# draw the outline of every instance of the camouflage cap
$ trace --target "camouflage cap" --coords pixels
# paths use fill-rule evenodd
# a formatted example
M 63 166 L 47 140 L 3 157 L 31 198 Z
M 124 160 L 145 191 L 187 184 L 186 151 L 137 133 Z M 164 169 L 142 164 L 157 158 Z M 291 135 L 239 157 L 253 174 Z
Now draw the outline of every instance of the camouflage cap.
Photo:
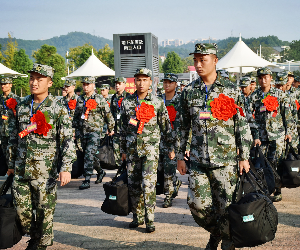
M 12 84 L 13 82 L 11 77 L 6 77 L 2 78 L 0 82 L 2 83 L 0 84 Z
M 127 79 L 124 77 L 119 77 L 115 79 L 115 83 L 118 82 L 122 82 L 126 83 Z
M 34 63 L 32 69 L 28 71 L 28 73 L 33 72 L 39 73 L 40 74 L 44 76 L 50 76 L 48 77 L 53 78 L 54 72 L 55 69 L 53 67 L 46 65 L 45 65 Z
M 251 77 L 245 77 L 247 76 L 243 77 L 240 79 L 240 87 L 246 87 L 250 85 L 251 83 Z
M 164 76 L 165 77 L 161 80 L 170 80 L 172 82 L 177 82 L 178 80 L 178 76 L 176 74 L 172 73 L 165 73 Z
M 272 72 L 269 68 L 265 67 L 258 69 L 257 72 L 257 76 L 263 75 L 267 75 L 270 74 L 271 76 Z
M 294 79 L 295 82 L 300 82 L 300 77 L 299 76 L 295 76 Z
M 184 86 L 188 85 L 189 81 L 188 80 L 185 80 L 181 81 L 180 85 L 184 85 Z
M 251 82 L 256 82 L 256 77 L 251 77 Z
M 108 84 L 101 84 L 100 87 L 101 90 L 106 89 L 110 89 L 110 85 Z
M 67 79 L 64 84 L 64 86 L 68 86 L 67 87 L 71 86 L 75 86 L 76 84 L 76 80 L 72 79 Z
M 218 47 L 216 43 L 211 43 L 213 44 L 207 43 L 197 43 L 195 46 L 195 51 L 189 54 L 189 55 L 196 54 L 202 54 L 206 55 L 211 54 L 217 55 L 218 50 L 217 52 Z
M 287 83 L 288 79 L 288 72 L 281 72 L 279 73 L 278 73 L 276 77 L 275 84 L 280 85 L 285 85 Z
M 157 89 L 163 89 L 163 83 L 161 82 L 159 82 L 157 86 Z
M 293 76 L 294 78 L 294 73 L 292 71 L 288 71 L 288 76 Z
M 134 77 L 138 75 L 147 75 L 148 77 L 152 77 L 152 71 L 150 69 L 144 68 L 138 68 L 136 71 L 135 75 L 134 76 Z
M 95 84 L 95 77 L 82 77 L 81 80 L 82 83 Z

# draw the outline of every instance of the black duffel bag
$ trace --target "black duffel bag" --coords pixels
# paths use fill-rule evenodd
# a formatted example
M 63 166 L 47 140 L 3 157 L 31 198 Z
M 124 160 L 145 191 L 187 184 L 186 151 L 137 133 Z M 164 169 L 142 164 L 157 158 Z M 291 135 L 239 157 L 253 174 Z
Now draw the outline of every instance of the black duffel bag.
M 1 148 L 1 145 L 0 148 L 0 176 L 5 176 L 8 170 L 8 166 L 7 166 L 5 154 L 3 154 L 3 152 Z
M 255 170 L 251 173 L 243 173 L 240 180 L 237 202 L 229 206 L 229 219 L 231 236 L 235 246 L 239 248 L 246 247 L 252 247 L 260 245 L 273 240 L 275 238 L 275 234 L 277 230 L 278 220 L 278 214 L 276 209 L 272 202 L 260 189 L 255 180 L 258 176 L 253 177 L 253 172 L 255 175 Z M 254 192 L 247 193 L 247 190 L 244 190 L 244 183 L 246 182 L 250 183 Z
M 300 156 L 296 154 L 295 150 L 294 150 L 289 141 L 286 142 L 286 147 L 285 158 L 282 162 L 279 168 L 279 172 L 281 176 L 282 187 L 293 188 L 299 187 L 300 185 Z
M 118 170 L 116 175 L 115 176 L 112 181 L 104 183 L 103 186 L 105 193 L 106 197 L 101 207 L 101 210 L 106 213 L 109 214 L 122 216 L 126 216 L 131 212 L 131 208 L 129 195 L 128 190 L 128 181 L 127 177 L 126 162 L 124 161 L 122 165 Z
M 97 156 L 100 162 L 101 169 L 102 168 L 110 170 L 116 169 L 116 165 L 114 156 L 113 141 L 112 136 L 110 136 L 106 135 L 101 141 L 101 142 L 98 148 Z
M 23 235 L 22 229 L 20 223 L 18 219 L 17 213 L 13 205 L 13 198 L 11 194 L 6 194 L 12 184 L 13 180 L 13 176 L 11 173 L 10 175 L 1 187 L 0 190 L 0 249 L 4 249 L 12 247 L 20 241 Z
M 76 151 L 77 158 L 76 161 L 74 161 L 72 165 L 71 178 L 73 178 L 75 179 L 83 175 L 84 171 L 84 153 L 78 149 Z

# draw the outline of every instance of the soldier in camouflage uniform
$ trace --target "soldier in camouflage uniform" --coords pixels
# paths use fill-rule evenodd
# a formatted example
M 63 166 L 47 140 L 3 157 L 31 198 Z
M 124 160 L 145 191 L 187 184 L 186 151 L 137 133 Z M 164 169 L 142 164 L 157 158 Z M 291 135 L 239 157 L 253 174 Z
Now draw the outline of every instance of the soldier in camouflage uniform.
M 188 85 L 188 81 L 187 80 L 183 80 L 182 82 L 181 80 L 180 87 L 181 93 L 183 91 L 184 87 Z
M 73 122 L 74 112 L 75 114 L 75 109 L 78 97 L 75 93 L 76 80 L 70 79 L 69 79 L 65 81 L 64 85 L 64 89 L 66 92 L 66 96 L 65 96 L 61 99 L 61 103 L 67 108 L 69 116 L 69 117 Z M 75 108 L 74 106 L 75 104 Z
M 156 195 L 155 188 L 157 177 L 157 172 L 159 151 L 160 133 L 170 133 L 170 124 L 167 110 L 161 99 L 148 92 L 149 87 L 152 83 L 151 77 L 152 73 L 149 69 L 144 68 L 136 70 L 135 78 L 136 92 L 122 101 L 121 110 L 121 146 L 122 160 L 127 160 L 128 185 L 130 198 L 132 204 L 133 220 L 129 225 L 130 228 L 134 228 L 144 224 L 144 218 L 146 223 L 146 230 L 148 233 L 155 231 L 154 220 L 154 210 L 156 202 Z M 142 116 L 148 118 L 143 120 Z M 171 142 L 168 145 L 170 148 Z
M 5 157 L 7 165 L 8 165 L 8 157 L 6 156 L 9 137 L 11 133 L 15 133 L 15 131 L 10 131 L 9 128 L 9 124 L 11 119 L 15 119 L 16 114 L 14 110 L 10 107 L 9 102 L 14 100 L 18 103 L 20 102 L 20 98 L 18 96 L 11 92 L 12 84 L 13 84 L 12 79 L 13 78 L 6 77 L 1 79 L 0 84 L 1 82 L 1 88 L 3 93 L 0 96 L 0 113 L 1 117 L 0 124 L 0 135 L 1 147 L 3 154 Z M 16 106 L 15 109 L 16 111 Z
M 114 156 L 117 168 L 119 168 L 122 164 L 122 157 L 120 151 L 120 133 L 121 123 L 120 114 L 121 104 L 124 98 L 125 98 L 131 95 L 125 91 L 126 83 L 126 78 L 122 77 L 118 77 L 115 81 L 115 85 L 116 93 L 112 96 L 111 101 L 111 111 L 115 121 L 115 125 L 113 139 Z
M 46 65 L 34 64 L 30 74 L 29 84 L 32 95 L 27 96 L 19 104 L 17 110 L 17 116 L 10 125 L 17 133 L 11 134 L 8 147 L 9 153 L 9 166 L 8 174 L 14 174 L 13 190 L 14 204 L 22 226 L 24 233 L 29 234 L 31 238 L 26 249 L 44 249 L 53 244 L 53 218 L 56 202 L 56 180 L 58 176 L 62 186 L 68 183 L 72 177 L 70 173 L 72 166 L 72 162 L 75 157 L 75 151 L 72 136 L 71 122 L 66 109 L 55 97 L 48 93 L 48 88 L 52 86 L 53 68 Z M 59 176 L 57 172 L 57 163 L 59 152 L 62 156 L 62 165 Z M 36 211 L 34 215 L 33 210 Z
M 254 145 L 259 144 L 267 158 L 277 167 L 280 163 L 284 154 L 284 143 L 285 139 L 292 139 L 291 135 L 293 130 L 293 120 L 289 103 L 283 92 L 271 86 L 272 74 L 271 70 L 267 68 L 262 68 L 257 71 L 258 79 L 260 86 L 251 96 L 252 101 L 250 108 L 255 120 L 256 127 L 251 128 L 254 141 Z M 277 100 L 278 104 L 273 111 L 267 110 L 266 106 L 263 102 L 267 103 L 266 98 Z M 277 190 L 274 195 L 273 201 L 280 201 L 282 198 L 280 190 Z
M 111 98 L 109 96 L 110 85 L 108 84 L 101 84 L 100 88 L 101 92 L 101 94 L 106 101 L 110 108 L 111 102 Z
M 94 168 L 96 168 L 97 174 L 97 179 L 94 184 L 101 183 L 106 173 L 100 166 L 99 160 L 96 156 L 97 151 L 100 144 L 100 139 L 102 135 L 104 124 L 107 124 L 109 135 L 112 135 L 114 126 L 114 121 L 108 105 L 104 98 L 100 95 L 95 93 L 94 89 L 95 87 L 95 77 L 83 77 L 82 79 L 84 94 L 78 98 L 73 121 L 73 126 L 75 129 L 75 140 L 78 147 L 84 154 L 84 173 L 85 179 L 79 189 L 85 189 L 90 188 L 90 179 Z M 90 106 L 94 102 L 95 107 Z M 91 109 L 87 108 L 91 107 Z
M 186 174 L 186 168 L 184 159 L 189 131 L 192 129 L 192 139 L 190 149 L 190 155 L 191 165 L 189 171 L 189 175 L 188 204 L 195 222 L 210 233 L 210 239 L 205 249 L 216 250 L 221 240 L 221 246 L 223 250 L 230 250 L 235 249 L 230 235 L 228 215 L 228 207 L 232 202 L 238 179 L 238 173 L 242 174 L 243 168 L 247 173 L 250 167 L 248 161 L 252 139 L 249 126 L 244 116 L 243 107 L 243 101 L 239 90 L 236 85 L 216 73 L 216 65 L 218 61 L 216 44 L 204 44 L 200 43 L 195 45 L 194 58 L 194 65 L 198 74 L 200 77 L 186 86 L 181 95 L 180 103 L 181 109 L 181 124 L 178 129 L 179 145 L 177 156 L 177 168 L 180 174 Z M 230 97 L 231 105 L 227 106 L 226 112 L 223 112 L 224 105 L 229 102 Z M 237 155 L 237 149 L 239 149 L 239 155 Z M 237 158 L 239 162 L 237 166 Z
M 164 193 L 166 196 L 164 200 L 163 207 L 166 208 L 172 206 L 172 200 L 177 196 L 179 188 L 182 183 L 176 176 L 177 162 L 174 158 L 175 156 L 175 145 L 172 145 L 171 150 L 173 152 L 172 160 L 168 155 L 170 148 L 166 144 L 167 139 L 165 134 L 161 133 L 159 163 L 158 167 L 160 171 L 164 170 Z M 175 90 L 177 85 L 178 76 L 172 73 L 164 73 L 163 83 L 165 94 L 160 96 L 164 101 L 166 108 L 173 109 L 171 106 L 173 106 L 176 113 L 176 117 L 174 121 L 171 121 L 172 127 L 172 133 L 171 135 L 175 140 L 177 136 L 176 129 L 178 125 L 180 116 L 179 115 L 180 95 L 176 94 Z
M 251 79 L 251 93 L 253 93 L 255 91 L 256 87 L 256 77 L 252 76 Z

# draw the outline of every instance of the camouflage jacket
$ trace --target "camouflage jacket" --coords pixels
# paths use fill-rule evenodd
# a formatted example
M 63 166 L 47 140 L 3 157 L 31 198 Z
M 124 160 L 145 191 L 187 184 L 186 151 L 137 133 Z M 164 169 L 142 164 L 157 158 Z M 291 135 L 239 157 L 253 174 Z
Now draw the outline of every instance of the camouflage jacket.
M 114 130 L 115 134 L 118 134 L 120 131 L 121 124 L 120 115 L 120 111 L 121 107 L 119 107 L 118 103 L 121 98 L 125 98 L 131 95 L 125 91 L 122 91 L 124 92 L 120 95 L 117 94 L 117 93 L 112 96 L 111 101 L 111 106 L 110 106 L 112 114 L 114 118 L 115 122 L 115 126 Z
M 16 99 L 16 100 L 19 105 L 20 101 L 20 97 L 11 92 L 10 92 L 6 98 L 5 98 L 3 94 L 0 95 L 0 136 L 3 137 L 8 137 L 11 135 L 9 134 L 15 131 L 10 131 L 9 129 L 11 126 L 9 124 L 12 119 L 15 119 L 15 116 L 12 110 L 7 107 L 6 102 L 8 99 L 12 98 Z M 7 117 L 7 119 L 4 119 L 4 117 Z
M 250 129 L 245 117 L 241 116 L 239 109 L 236 114 L 226 121 L 215 119 L 199 119 L 201 111 L 209 110 L 208 102 L 218 98 L 221 93 L 235 100 L 235 104 L 244 109 L 240 92 L 234 84 L 228 80 L 218 75 L 217 79 L 211 87 L 207 94 L 206 100 L 206 87 L 201 77 L 186 86 L 181 95 L 181 123 L 177 130 L 179 141 L 179 146 L 177 156 L 177 160 L 183 160 L 189 135 L 190 127 L 192 130 L 192 137 L 190 149 L 190 158 L 192 162 L 203 164 L 209 167 L 217 167 L 235 165 L 237 164 L 237 159 L 242 160 L 248 160 L 252 141 Z M 237 148 L 239 148 L 239 157 L 237 157 Z
M 296 102 L 297 100 L 299 104 L 300 98 L 300 93 L 299 89 L 296 89 L 296 88 L 292 86 L 290 89 L 285 92 L 287 98 L 290 105 L 292 115 L 293 119 L 296 124 L 298 123 L 298 111 Z
M 62 104 L 67 108 L 69 116 L 69 117 L 73 118 L 70 120 L 73 120 L 75 112 L 75 109 L 70 109 L 68 104 L 70 100 L 76 100 L 76 104 L 77 102 L 77 100 L 79 96 L 77 94 L 73 94 L 71 98 L 70 99 L 69 101 L 67 98 L 67 96 L 64 97 L 60 99 Z
M 161 133 L 160 148 L 160 154 L 167 154 L 171 151 L 175 151 L 176 145 L 172 144 L 170 149 L 166 144 L 167 140 L 168 141 L 166 137 L 168 135 L 172 136 L 172 140 L 176 142 L 174 143 L 178 143 L 177 136 L 176 128 L 180 125 L 180 111 L 179 113 L 180 105 L 180 96 L 179 94 L 175 94 L 174 96 L 169 102 L 168 106 L 173 105 L 176 111 L 177 111 L 175 120 L 173 123 L 174 128 L 170 134 Z M 159 97 L 162 98 L 164 101 L 165 107 L 166 105 L 165 94 L 163 94 Z
M 46 136 L 31 132 L 22 138 L 17 134 L 12 134 L 10 137 L 8 146 L 9 156 L 9 168 L 13 169 L 15 165 L 15 174 L 20 179 L 57 178 L 57 171 L 58 155 L 61 155 L 62 161 L 61 172 L 71 172 L 72 168 L 72 162 L 76 157 L 74 143 L 72 137 L 72 132 L 71 123 L 66 109 L 56 98 L 49 94 L 47 98 L 42 102 L 38 108 L 43 113 L 48 112 L 49 122 L 52 127 L 48 132 Z M 24 98 L 24 100 L 19 103 L 17 111 L 17 116 L 12 125 L 18 133 L 25 130 L 31 123 L 31 107 L 33 99 L 33 96 L 29 95 Z
M 121 141 L 120 152 L 126 154 L 130 161 L 133 156 L 141 157 L 146 156 L 153 159 L 158 159 L 159 151 L 159 145 L 160 141 L 161 133 L 166 134 L 171 133 L 171 127 L 169 119 L 167 110 L 162 99 L 157 97 L 150 93 L 145 97 L 144 101 L 148 102 L 148 104 L 153 104 L 155 111 L 155 116 L 151 118 L 149 122 L 145 123 L 142 133 L 138 135 L 137 131 L 140 123 L 136 117 L 136 107 L 141 104 L 141 101 L 137 99 L 137 91 L 135 93 L 128 97 L 123 100 L 121 106 L 121 127 L 120 131 L 121 137 Z M 168 135 L 166 145 L 170 148 L 174 141 Z M 137 121 L 136 127 L 130 123 L 131 118 Z
M 90 97 L 85 96 L 87 95 L 82 95 L 77 99 L 77 103 L 73 120 L 73 126 L 75 129 L 75 138 L 77 139 L 88 138 L 91 133 L 98 133 L 101 138 L 102 136 L 103 128 L 105 123 L 107 124 L 110 132 L 113 131 L 114 125 L 115 124 L 109 106 L 104 98 L 100 95 L 94 92 Z M 90 99 L 94 99 L 96 101 L 97 105 L 96 109 L 90 110 L 86 121 L 83 117 L 86 111 L 85 103 Z
M 278 104 L 277 112 L 277 116 L 273 117 L 274 112 L 266 111 L 261 112 L 261 108 L 265 105 L 261 102 L 267 94 L 264 94 L 261 88 L 257 89 L 251 96 L 251 101 L 250 110 L 254 117 L 255 127 L 251 127 L 252 133 L 254 139 L 259 139 L 262 141 L 269 141 L 276 140 L 285 136 L 285 134 L 291 134 L 293 121 L 290 107 L 282 91 L 278 89 L 272 87 L 268 93 L 272 96 L 277 97 Z

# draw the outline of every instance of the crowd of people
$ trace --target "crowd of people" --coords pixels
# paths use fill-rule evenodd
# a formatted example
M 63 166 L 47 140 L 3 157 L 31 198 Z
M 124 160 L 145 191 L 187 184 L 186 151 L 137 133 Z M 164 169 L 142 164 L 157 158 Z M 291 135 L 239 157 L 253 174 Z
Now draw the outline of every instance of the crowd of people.
M 53 244 L 53 217 L 56 201 L 56 180 L 60 181 L 62 187 L 71 181 L 72 162 L 76 159 L 76 150 L 84 154 L 84 180 L 78 189 L 83 190 L 91 187 L 90 180 L 94 170 L 98 171 L 95 184 L 101 183 L 106 173 L 101 167 L 97 154 L 100 141 L 105 135 L 112 136 L 116 167 L 120 168 L 126 161 L 129 194 L 133 219 L 128 227 L 135 228 L 146 223 L 146 232 L 150 233 L 155 231 L 154 220 L 154 211 L 156 204 L 156 193 L 157 171 L 164 171 L 164 208 L 171 207 L 173 199 L 177 196 L 181 183 L 176 174 L 176 168 L 181 175 L 189 174 L 187 202 L 196 223 L 211 234 L 206 249 L 216 250 L 220 242 L 223 250 L 235 249 L 230 233 L 228 214 L 228 206 L 233 202 L 239 177 L 250 169 L 249 161 L 250 149 L 259 144 L 273 166 L 279 166 L 283 158 L 286 140 L 291 140 L 293 147 L 298 147 L 299 78 L 294 77 L 292 72 L 279 73 L 273 83 L 272 72 L 267 68 L 258 69 L 256 77 L 247 75 L 241 78 L 238 85 L 230 81 L 227 73 L 215 71 L 218 61 L 216 44 L 195 44 L 194 57 L 194 66 L 200 78 L 188 83 L 182 82 L 180 91 L 177 84 L 178 76 L 172 72 L 163 74 L 163 93 L 156 95 L 150 90 L 152 85 L 152 71 L 146 68 L 138 68 L 134 76 L 136 91 L 131 95 L 125 91 L 126 78 L 120 76 L 115 79 L 115 94 L 110 98 L 108 94 L 110 86 L 102 83 L 100 95 L 95 90 L 95 77 L 87 76 L 81 78 L 83 93 L 78 96 L 75 92 L 76 80 L 66 80 L 63 90 L 63 98 L 55 98 L 48 91 L 52 84 L 54 69 L 48 65 L 34 64 L 30 74 L 29 83 L 31 94 L 22 99 L 12 93 L 12 79 L 7 77 L 1 79 L 1 86 L 3 93 L 0 98 L 0 110 L 2 117 L 0 125 L 2 150 L 5 155 L 8 168 L 7 175 L 14 174 L 13 191 L 14 203 L 24 234 L 28 234 L 30 238 L 27 249 L 44 249 Z M 275 203 L 282 199 L 280 185 L 271 198 Z M 185 163 L 189 158 L 189 169 Z

